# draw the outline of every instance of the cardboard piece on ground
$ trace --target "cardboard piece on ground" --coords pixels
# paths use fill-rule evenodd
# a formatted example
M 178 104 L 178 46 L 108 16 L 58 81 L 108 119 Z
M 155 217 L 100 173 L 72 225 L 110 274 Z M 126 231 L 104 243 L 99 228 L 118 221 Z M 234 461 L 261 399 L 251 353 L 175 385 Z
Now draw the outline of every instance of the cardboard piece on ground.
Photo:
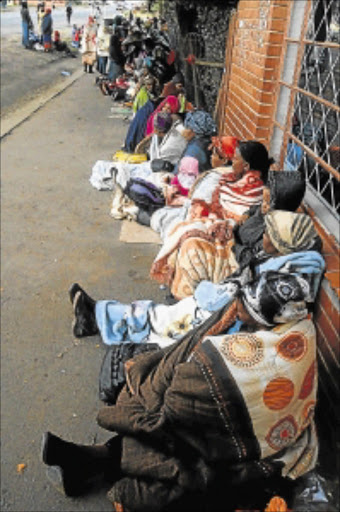
M 150 228 L 137 223 L 133 221 L 123 220 L 119 237 L 119 241 L 126 243 L 134 243 L 155 244 L 162 245 L 162 240 L 159 235 Z

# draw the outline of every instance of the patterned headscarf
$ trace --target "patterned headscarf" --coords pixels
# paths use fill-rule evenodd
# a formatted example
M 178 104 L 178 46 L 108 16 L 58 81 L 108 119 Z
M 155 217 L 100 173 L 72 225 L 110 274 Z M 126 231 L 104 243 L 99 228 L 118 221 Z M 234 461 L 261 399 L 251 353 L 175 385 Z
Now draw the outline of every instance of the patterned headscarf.
M 310 294 L 310 289 L 307 281 L 300 276 L 272 271 L 261 274 L 255 281 L 244 286 L 241 291 L 241 298 L 244 305 L 249 314 L 259 323 L 266 326 L 272 326 L 278 323 L 286 323 L 303 319 L 308 315 L 308 310 L 306 304 L 306 299 Z
M 157 113 L 161 111 L 162 111 L 163 107 L 167 104 L 169 105 L 171 109 L 171 113 L 175 113 L 179 112 L 180 104 L 177 97 L 173 96 L 167 96 L 159 105 L 156 109 L 149 117 L 147 123 L 146 131 L 146 135 L 153 133 L 154 127 L 154 119 Z
M 296 210 L 300 205 L 304 196 L 306 188 L 306 180 L 302 173 L 295 171 L 269 171 L 268 176 L 268 185 L 270 189 L 270 205 L 271 209 L 280 210 L 296 211 Z
M 312 219 L 308 215 L 280 210 L 275 210 L 266 214 L 264 218 L 265 221 L 266 231 L 271 241 L 277 250 L 283 255 L 293 252 L 309 250 L 313 248 L 318 238 L 319 238 L 315 230 Z
M 200 110 L 196 110 L 198 111 L 190 112 L 186 115 L 184 123 L 185 128 L 191 129 L 196 135 L 201 136 L 205 136 L 210 137 L 215 134 L 217 130 L 216 125 L 212 117 L 207 112 Z
M 172 124 L 172 118 L 171 114 L 164 112 L 159 112 L 155 115 L 153 123 L 154 125 L 154 129 L 156 129 L 162 132 L 168 132 Z

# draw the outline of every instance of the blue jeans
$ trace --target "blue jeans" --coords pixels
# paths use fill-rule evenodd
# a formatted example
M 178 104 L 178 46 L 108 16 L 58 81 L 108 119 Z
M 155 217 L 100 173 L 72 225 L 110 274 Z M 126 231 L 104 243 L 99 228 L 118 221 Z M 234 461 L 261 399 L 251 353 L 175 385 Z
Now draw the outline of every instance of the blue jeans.
M 108 57 L 103 56 L 99 56 L 98 61 L 98 70 L 100 74 L 106 74 L 107 65 Z
M 22 45 L 27 48 L 28 46 L 29 48 L 29 36 L 28 23 L 23 21 L 22 24 Z
M 112 60 L 110 58 L 110 65 L 109 69 L 108 78 L 110 81 L 115 81 L 119 76 L 123 74 L 124 71 L 122 67 Z

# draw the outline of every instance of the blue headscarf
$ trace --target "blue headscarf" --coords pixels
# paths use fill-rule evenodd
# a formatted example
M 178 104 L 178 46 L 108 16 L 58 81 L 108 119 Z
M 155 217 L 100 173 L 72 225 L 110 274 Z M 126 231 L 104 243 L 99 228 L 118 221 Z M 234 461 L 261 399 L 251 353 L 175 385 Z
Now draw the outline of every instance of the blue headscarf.
M 198 111 L 190 112 L 185 116 L 184 127 L 194 131 L 196 135 L 201 136 L 205 136 L 210 137 L 217 132 L 217 128 L 215 123 L 211 116 L 207 112 L 200 110 L 196 110 Z

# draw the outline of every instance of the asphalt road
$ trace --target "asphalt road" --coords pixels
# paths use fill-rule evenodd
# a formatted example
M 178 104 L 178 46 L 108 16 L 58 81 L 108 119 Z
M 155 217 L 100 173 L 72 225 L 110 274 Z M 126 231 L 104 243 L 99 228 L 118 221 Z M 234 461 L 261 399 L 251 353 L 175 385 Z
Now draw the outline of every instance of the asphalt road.
M 115 298 L 128 303 L 135 299 L 151 298 L 159 302 L 164 300 L 164 293 L 149 278 L 150 265 L 160 247 L 150 244 L 123 244 L 118 241 L 121 223 L 110 218 L 111 192 L 97 192 L 89 183 L 92 167 L 98 159 L 109 160 L 124 140 L 127 124 L 111 115 L 112 99 L 103 96 L 94 84 L 94 75 L 83 74 L 72 85 L 47 103 L 1 140 L 1 432 L 1 512 L 110 512 L 112 508 L 105 495 L 105 490 L 77 500 L 65 498 L 48 482 L 40 456 L 42 432 L 49 430 L 69 440 L 90 444 L 107 440 L 111 435 L 96 425 L 97 409 L 103 405 L 98 399 L 98 376 L 105 349 L 98 336 L 79 340 L 74 339 L 71 328 L 73 314 L 67 291 L 72 282 L 77 281 L 96 299 Z M 61 70 L 69 69 L 71 73 L 80 68 L 80 58 L 70 59 L 57 55 L 23 50 L 20 43 L 21 34 L 17 32 L 1 38 L 1 91 L 2 117 L 9 119 L 18 113 L 31 97 L 41 98 L 51 85 L 62 79 Z

